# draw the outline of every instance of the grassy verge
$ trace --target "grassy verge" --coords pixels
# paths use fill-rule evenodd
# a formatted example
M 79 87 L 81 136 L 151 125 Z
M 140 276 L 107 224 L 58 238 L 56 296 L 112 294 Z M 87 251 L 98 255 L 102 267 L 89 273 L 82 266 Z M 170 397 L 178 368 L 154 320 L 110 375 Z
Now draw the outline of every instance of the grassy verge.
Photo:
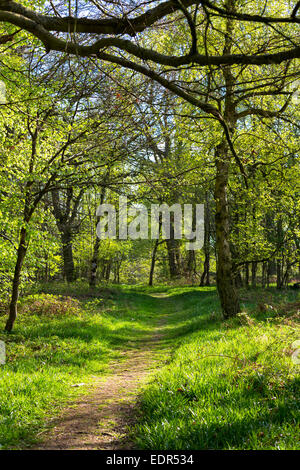
M 169 291 L 170 297 L 162 300 L 169 311 L 168 326 L 166 330 L 166 340 L 173 344 L 174 352 L 169 364 L 163 368 L 143 394 L 141 402 L 143 416 L 136 430 L 136 441 L 139 448 L 148 449 L 299 449 L 299 430 L 297 418 L 299 411 L 299 365 L 295 365 L 291 359 L 293 341 L 300 339 L 299 320 L 299 302 L 293 291 L 279 293 L 275 289 L 265 292 L 257 290 L 242 293 L 244 313 L 234 320 L 222 321 L 219 314 L 215 292 L 210 289 L 174 289 Z
M 153 330 L 153 324 L 151 298 L 121 290 L 109 289 L 91 292 L 84 286 L 75 286 L 71 288 L 55 285 L 45 294 L 35 294 L 24 299 L 20 307 L 20 313 L 12 334 L 3 333 L 5 317 L 0 317 L 0 339 L 6 343 L 7 361 L 5 365 L 0 365 L 0 445 L 2 449 L 22 448 L 35 442 L 37 435 L 45 429 L 45 423 L 55 416 L 64 405 L 81 393 L 86 393 L 95 377 L 104 376 L 109 372 L 109 363 L 113 360 L 124 360 L 124 350 L 134 347 L 146 335 Z M 49 294 L 50 290 L 56 294 Z
M 0 444 L 2 448 L 23 448 L 34 442 L 51 418 L 57 415 L 63 406 L 81 393 L 86 393 L 95 378 L 105 376 L 110 370 L 111 361 L 124 360 L 124 351 L 143 347 L 154 333 L 159 324 L 161 341 L 155 345 L 155 357 L 167 360 L 167 364 L 144 391 L 141 402 L 143 415 L 134 432 L 138 448 L 156 449 L 296 449 L 299 437 L 296 425 L 296 414 L 299 409 L 297 397 L 299 367 L 291 361 L 292 343 L 299 338 L 297 293 L 292 290 L 280 293 L 275 290 L 242 292 L 244 314 L 233 320 L 221 321 L 215 288 L 179 288 L 160 286 L 153 288 L 123 286 L 92 291 L 84 284 L 75 284 L 72 288 L 61 285 L 44 286 L 41 293 L 26 297 L 20 306 L 20 315 L 12 334 L 0 333 L 0 340 L 5 341 L 7 349 L 7 363 L 0 366 Z M 0 332 L 4 329 L 5 318 L 0 316 Z

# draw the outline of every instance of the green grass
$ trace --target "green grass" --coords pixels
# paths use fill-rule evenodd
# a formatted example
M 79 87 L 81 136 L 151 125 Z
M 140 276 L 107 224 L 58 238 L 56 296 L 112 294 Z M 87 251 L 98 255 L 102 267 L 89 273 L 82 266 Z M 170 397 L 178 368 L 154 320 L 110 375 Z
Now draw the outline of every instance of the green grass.
M 5 365 L 0 365 L 0 444 L 2 449 L 22 448 L 35 442 L 37 434 L 43 431 L 48 420 L 57 414 L 62 407 L 81 393 L 86 393 L 95 376 L 105 376 L 109 371 L 109 362 L 115 360 L 124 360 L 123 351 L 134 347 L 153 330 L 152 305 L 151 297 L 130 293 L 125 290 L 93 291 L 74 285 L 71 290 L 65 286 L 52 286 L 57 297 L 41 294 L 25 298 L 20 307 L 21 311 L 11 334 L 4 333 L 5 317 L 0 317 L 0 340 L 6 341 L 7 361 Z M 74 305 L 69 301 L 63 301 L 57 296 L 60 292 L 64 294 L 79 295 L 79 301 Z M 86 383 L 81 387 L 71 387 L 79 383 Z
M 79 394 L 88 392 L 95 377 L 103 377 L 110 372 L 110 362 L 124 360 L 123 351 L 143 347 L 159 325 L 162 336 L 160 343 L 155 343 L 155 356 L 160 364 L 166 364 L 145 389 L 141 398 L 142 417 L 134 430 L 137 448 L 149 449 L 296 449 L 299 438 L 296 425 L 298 374 L 300 368 L 291 361 L 291 345 L 300 335 L 292 307 L 287 308 L 288 302 L 295 301 L 298 295 L 292 290 L 280 293 L 275 290 L 242 292 L 244 314 L 237 319 L 224 322 L 221 318 L 215 288 L 168 287 L 122 286 L 91 290 L 83 283 L 76 283 L 71 287 L 59 284 L 43 286 L 32 296 L 27 296 L 20 305 L 20 314 L 12 334 L 0 333 L 0 340 L 5 341 L 7 348 L 7 364 L 0 366 L 0 444 L 3 449 L 24 448 L 35 442 L 66 403 L 74 402 Z M 0 332 L 4 329 L 5 317 L 0 317 Z M 82 382 L 87 385 L 78 388 L 71 386 Z M 264 311 L 258 314 L 257 303 Z
M 296 314 L 297 306 L 287 307 L 288 303 L 296 300 L 296 294 L 291 291 L 280 293 L 274 289 L 267 292 L 253 291 L 243 293 L 244 303 L 243 307 L 244 313 L 235 320 L 221 321 L 215 293 L 212 289 L 173 289 L 170 297 L 162 300 L 169 311 L 168 326 L 166 330 L 166 340 L 174 343 L 173 354 L 168 365 L 163 368 L 141 397 L 142 417 L 135 431 L 137 445 L 143 449 L 182 449 L 299 449 L 299 367 L 291 361 L 292 343 L 300 337 Z M 263 312 L 258 313 L 257 303 Z M 265 297 L 267 306 L 261 303 Z

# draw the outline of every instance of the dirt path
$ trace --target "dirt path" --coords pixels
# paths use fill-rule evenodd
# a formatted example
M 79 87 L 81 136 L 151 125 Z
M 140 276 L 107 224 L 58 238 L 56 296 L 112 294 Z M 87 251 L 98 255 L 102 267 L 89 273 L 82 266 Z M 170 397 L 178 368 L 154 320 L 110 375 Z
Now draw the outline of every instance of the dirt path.
M 77 400 L 75 404 L 66 408 L 56 421 L 53 428 L 45 435 L 41 444 L 34 449 L 65 450 L 113 450 L 122 449 L 126 450 L 134 448 L 129 435 L 129 429 L 135 422 L 138 410 L 137 399 L 141 386 L 145 384 L 157 367 L 159 350 L 158 346 L 163 336 L 161 329 L 165 321 L 163 315 L 159 326 L 151 338 L 146 338 L 140 346 L 124 353 L 125 361 L 111 364 L 112 374 L 102 379 L 96 379 L 90 392 Z

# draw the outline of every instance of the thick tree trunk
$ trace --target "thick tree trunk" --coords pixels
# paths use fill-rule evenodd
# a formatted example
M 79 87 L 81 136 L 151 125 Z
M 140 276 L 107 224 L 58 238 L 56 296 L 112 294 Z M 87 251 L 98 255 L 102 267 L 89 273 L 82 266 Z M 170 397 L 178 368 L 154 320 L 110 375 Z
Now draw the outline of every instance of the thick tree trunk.
M 230 224 L 229 211 L 227 197 L 227 188 L 229 177 L 230 156 L 227 142 L 224 137 L 223 141 L 216 147 L 216 169 L 215 192 L 216 212 L 215 216 L 216 234 L 217 268 L 217 286 L 224 318 L 228 318 L 237 315 L 240 310 L 239 300 L 237 290 L 235 286 L 233 269 L 232 268 L 232 259 L 229 236 L 230 232 L 229 228 Z M 228 126 L 229 133 L 232 135 L 236 126 L 236 113 L 234 99 L 233 101 L 235 79 L 230 66 L 222 68 L 225 81 L 226 91 L 224 115 L 225 120 Z M 234 26 L 232 19 L 228 18 L 226 21 L 226 33 L 223 54 L 225 55 L 231 53 L 232 41 L 232 34 Z M 227 0 L 225 5 L 231 11 L 235 9 L 235 0 Z
M 226 143 L 223 143 L 218 146 L 217 153 L 217 160 L 216 165 L 217 169 L 215 187 L 216 215 L 215 214 L 216 234 L 217 266 L 217 286 L 224 318 L 228 318 L 236 315 L 240 310 L 239 300 L 232 270 L 232 260 L 229 241 L 229 213 L 227 199 L 227 187 L 229 172 L 229 162 Z
M 22 228 L 20 232 L 20 237 L 19 246 L 17 252 L 17 259 L 15 267 L 14 275 L 13 279 L 11 300 L 9 308 L 9 316 L 5 328 L 6 331 L 10 332 L 12 329 L 17 316 L 17 304 L 19 296 L 19 291 L 21 272 L 27 249 L 26 242 L 26 229 Z

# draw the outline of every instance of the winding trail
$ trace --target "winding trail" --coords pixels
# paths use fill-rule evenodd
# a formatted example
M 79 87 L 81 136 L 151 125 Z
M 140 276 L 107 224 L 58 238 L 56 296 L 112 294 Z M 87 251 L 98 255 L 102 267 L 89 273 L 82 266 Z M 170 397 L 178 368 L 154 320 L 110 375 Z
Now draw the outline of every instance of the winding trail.
M 72 405 L 66 408 L 54 422 L 54 426 L 43 437 L 42 443 L 35 447 L 36 450 L 126 450 L 135 448 L 130 436 L 130 429 L 134 424 L 137 418 L 139 410 L 138 403 L 138 397 L 142 386 L 146 384 L 161 363 L 162 353 L 160 346 L 165 335 L 163 331 L 167 316 L 162 309 L 158 325 L 151 336 L 146 336 L 138 342 L 134 342 L 132 348 L 123 352 L 124 360 L 120 362 L 115 362 L 110 364 L 111 373 L 103 378 L 96 378 L 88 394 L 82 396 Z M 158 299 L 168 296 L 162 293 L 150 295 Z

